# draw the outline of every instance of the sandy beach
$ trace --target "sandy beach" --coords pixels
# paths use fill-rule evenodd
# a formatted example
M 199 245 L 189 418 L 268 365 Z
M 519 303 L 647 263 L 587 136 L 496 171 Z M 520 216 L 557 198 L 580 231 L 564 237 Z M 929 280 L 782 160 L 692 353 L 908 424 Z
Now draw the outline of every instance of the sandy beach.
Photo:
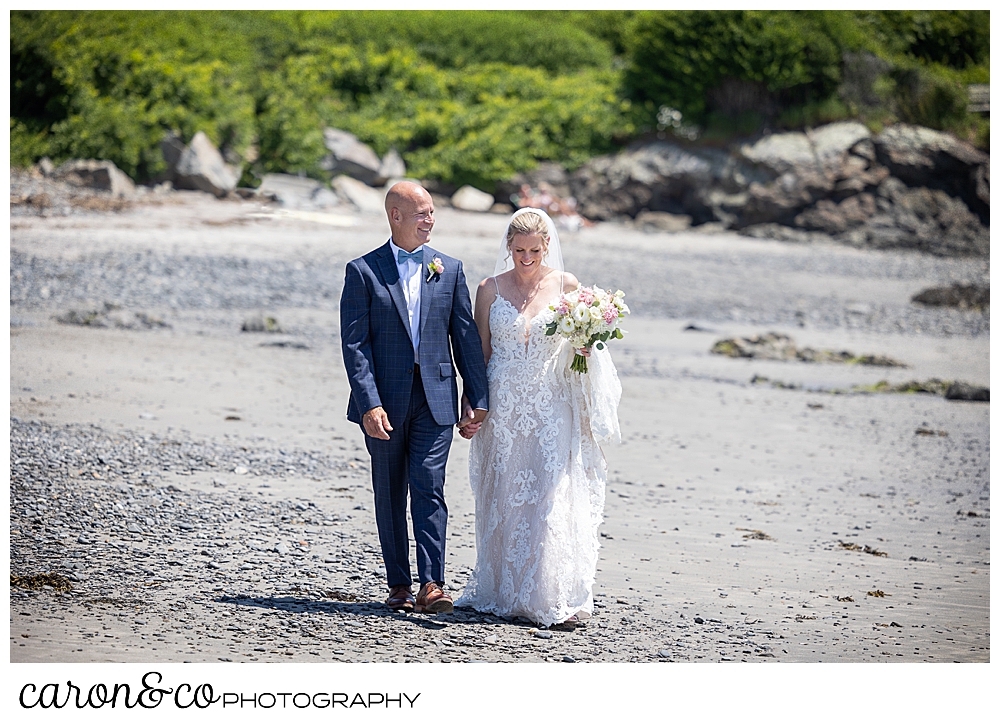
M 565 263 L 583 282 L 624 289 L 633 311 L 626 338 L 611 348 L 623 382 L 622 445 L 607 449 L 609 480 L 593 619 L 572 631 L 547 631 L 468 610 L 434 616 L 391 614 L 381 602 L 385 595 L 367 460 L 360 430 L 344 417 L 349 391 L 339 349 L 338 304 L 345 262 L 386 241 L 388 225 L 378 214 L 285 212 L 251 201 L 218 201 L 204 194 L 180 192 L 118 212 L 11 216 L 10 397 L 10 569 L 23 583 L 10 589 L 10 662 L 563 662 L 988 662 L 990 658 L 990 404 L 948 400 L 937 394 L 864 393 L 857 387 L 938 378 L 989 387 L 989 312 L 926 308 L 909 302 L 917 291 L 943 283 L 988 280 L 988 261 L 741 238 L 733 233 L 645 233 L 622 224 L 602 223 L 564 237 Z M 490 273 L 506 217 L 440 209 L 431 245 L 464 261 L 471 288 Z M 468 443 L 456 436 L 448 466 L 448 586 L 457 596 L 475 561 L 474 511 L 468 481 Z M 906 367 L 736 359 L 709 353 L 716 340 L 773 332 L 790 335 L 799 346 L 890 356 Z M 73 310 L 109 310 L 105 328 L 56 321 L 55 317 Z M 273 316 L 283 333 L 241 332 L 247 318 Z

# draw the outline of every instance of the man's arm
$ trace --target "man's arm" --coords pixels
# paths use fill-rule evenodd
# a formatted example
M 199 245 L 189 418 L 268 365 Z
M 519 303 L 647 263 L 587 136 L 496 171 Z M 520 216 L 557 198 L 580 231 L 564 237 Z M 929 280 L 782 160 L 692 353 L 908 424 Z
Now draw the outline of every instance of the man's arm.
M 488 387 L 481 339 L 473 316 L 471 300 L 460 260 L 458 264 L 456 286 L 454 291 L 450 324 L 450 333 L 456 365 L 463 380 L 464 396 L 475 412 L 475 422 L 481 422 L 488 407 Z
M 348 378 L 355 401 L 361 412 L 366 413 L 382 405 L 375 380 L 369 321 L 371 295 L 362 275 L 355 262 L 347 264 L 344 286 L 340 304 L 340 314 L 342 353 Z

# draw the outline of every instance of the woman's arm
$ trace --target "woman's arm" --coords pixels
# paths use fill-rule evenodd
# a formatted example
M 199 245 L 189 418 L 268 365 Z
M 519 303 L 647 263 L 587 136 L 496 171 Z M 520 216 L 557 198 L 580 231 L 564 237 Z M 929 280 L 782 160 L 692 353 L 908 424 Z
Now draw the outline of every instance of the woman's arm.
M 481 282 L 477 289 L 474 313 L 474 317 L 482 343 L 483 353 L 486 364 L 489 364 L 492 352 L 489 319 L 490 308 L 496 299 L 496 284 L 492 277 L 488 277 Z

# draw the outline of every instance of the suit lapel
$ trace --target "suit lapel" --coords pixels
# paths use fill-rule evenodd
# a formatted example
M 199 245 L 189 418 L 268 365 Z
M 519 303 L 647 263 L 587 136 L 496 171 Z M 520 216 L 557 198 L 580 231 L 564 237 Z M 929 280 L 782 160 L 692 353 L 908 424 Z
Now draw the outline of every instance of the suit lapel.
M 412 337 L 410 333 L 408 312 L 397 265 L 388 242 L 384 246 L 380 247 L 378 255 L 379 266 L 385 283 L 408 336 L 412 342 Z
M 424 330 L 431 306 L 432 299 L 437 286 L 437 275 L 433 279 L 429 278 L 428 265 L 433 258 L 432 252 L 424 244 L 423 249 L 423 258 L 420 272 L 422 276 L 420 306 L 420 335 L 422 340 L 424 337 Z

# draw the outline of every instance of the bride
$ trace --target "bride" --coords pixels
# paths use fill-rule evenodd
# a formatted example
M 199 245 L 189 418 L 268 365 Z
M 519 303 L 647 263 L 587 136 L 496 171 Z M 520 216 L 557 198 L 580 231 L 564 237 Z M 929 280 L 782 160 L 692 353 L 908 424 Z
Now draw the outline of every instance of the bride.
M 554 319 L 550 304 L 579 285 L 576 277 L 564 271 L 556 227 L 544 211 L 525 207 L 513 215 L 501 244 L 495 274 L 479 285 L 474 310 L 487 364 L 490 410 L 482 426 L 460 429 L 462 436 L 471 436 L 470 479 L 476 506 L 477 563 L 463 594 L 455 603 L 508 618 L 523 617 L 545 627 L 589 618 L 593 610 L 593 587 L 599 550 L 598 529 L 603 517 L 607 466 L 598 442 L 621 439 L 616 412 L 622 389 L 608 350 L 590 352 L 587 375 L 569 370 L 574 350 L 560 335 L 546 335 L 546 325 Z

